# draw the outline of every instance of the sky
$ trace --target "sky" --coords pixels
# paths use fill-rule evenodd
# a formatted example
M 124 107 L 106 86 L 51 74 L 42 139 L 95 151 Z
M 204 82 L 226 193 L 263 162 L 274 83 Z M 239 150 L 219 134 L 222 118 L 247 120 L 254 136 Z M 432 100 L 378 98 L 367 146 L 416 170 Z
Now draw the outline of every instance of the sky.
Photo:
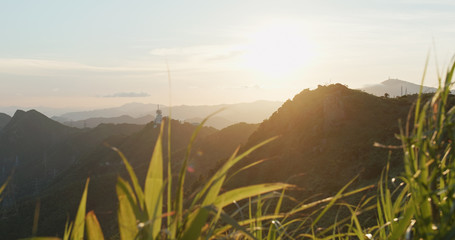
M 156 103 L 170 105 L 205 105 L 246 102 L 258 100 L 285 101 L 306 88 L 338 82 L 353 88 L 379 83 L 392 77 L 419 84 L 428 55 L 430 59 L 425 85 L 437 86 L 437 72 L 443 72 L 455 53 L 455 2 L 442 0 L 322 1 L 289 0 L 271 1 L 260 0 L 204 1 L 145 1 L 85 0 L 73 1 L 51 0 L 32 1 L 18 0 L 0 0 L 0 107 L 15 106 L 22 108 L 37 107 L 59 108 L 70 110 L 119 106 L 131 102 Z

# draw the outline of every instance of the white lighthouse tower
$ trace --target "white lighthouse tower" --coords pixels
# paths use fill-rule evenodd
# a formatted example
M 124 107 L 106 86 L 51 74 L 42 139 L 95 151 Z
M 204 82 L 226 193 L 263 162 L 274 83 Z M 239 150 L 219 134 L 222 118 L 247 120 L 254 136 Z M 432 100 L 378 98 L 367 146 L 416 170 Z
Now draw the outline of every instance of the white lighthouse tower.
M 162 121 L 162 110 L 159 109 L 159 104 L 157 107 L 155 120 L 154 121 L 154 125 L 155 129 L 158 125 L 160 125 Z

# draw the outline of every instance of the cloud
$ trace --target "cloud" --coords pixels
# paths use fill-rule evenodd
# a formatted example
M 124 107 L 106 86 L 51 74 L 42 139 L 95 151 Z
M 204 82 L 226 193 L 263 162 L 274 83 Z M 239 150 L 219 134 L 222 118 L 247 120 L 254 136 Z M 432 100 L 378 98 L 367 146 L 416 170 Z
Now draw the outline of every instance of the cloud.
M 137 63 L 131 63 L 123 66 L 109 67 L 97 66 L 89 65 L 77 62 L 54 60 L 38 59 L 16 58 L 0 58 L 0 73 L 3 73 L 19 75 L 55 75 L 57 71 L 67 71 L 90 72 L 123 72 L 127 73 L 150 72 L 163 72 L 162 64 L 155 64 L 148 62 L 139 64 Z M 137 65 L 142 65 L 138 67 Z
M 150 94 L 143 92 L 120 92 L 116 93 L 109 95 L 102 96 L 102 97 L 109 98 L 131 98 L 142 97 L 146 97 L 150 96 Z
M 154 49 L 149 52 L 151 55 L 158 56 L 170 56 L 187 57 L 195 59 L 208 60 L 208 61 L 215 60 L 223 60 L 238 56 L 242 54 L 246 51 L 245 46 L 239 45 L 203 45 L 199 46 L 195 46 L 176 48 L 160 48 Z
M 250 89 L 259 90 L 263 88 L 260 85 L 256 84 L 253 85 L 249 85 L 235 86 L 228 86 L 222 87 L 220 88 L 227 89 Z

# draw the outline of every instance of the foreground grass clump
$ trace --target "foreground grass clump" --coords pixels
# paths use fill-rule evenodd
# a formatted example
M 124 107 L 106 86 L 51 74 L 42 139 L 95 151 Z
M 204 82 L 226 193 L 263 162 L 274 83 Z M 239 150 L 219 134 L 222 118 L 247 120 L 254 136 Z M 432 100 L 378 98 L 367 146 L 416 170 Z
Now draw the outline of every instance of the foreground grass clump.
M 428 102 L 422 104 L 420 96 L 415 106 L 413 121 L 409 120 L 399 136 L 401 140 L 404 154 L 404 163 L 405 171 L 401 179 L 403 183 L 400 189 L 395 190 L 396 198 L 392 197 L 386 183 L 381 185 L 378 201 L 378 227 L 377 234 L 379 239 L 455 239 L 455 107 L 450 96 L 450 90 L 453 85 L 452 79 L 455 68 L 455 64 L 453 61 L 444 78 L 439 80 L 440 85 L 438 90 Z
M 339 191 L 335 196 L 310 203 L 302 202 L 290 210 L 284 212 L 282 206 L 285 196 L 285 189 L 292 188 L 292 185 L 282 183 L 262 184 L 238 188 L 223 193 L 221 189 L 227 178 L 231 167 L 253 151 L 273 140 L 269 139 L 240 154 L 236 151 L 191 199 L 185 199 L 184 192 L 185 175 L 193 141 L 205 120 L 197 129 L 190 141 L 185 158 L 176 184 L 172 184 L 170 160 L 166 177 L 163 170 L 163 154 L 161 133 L 158 137 L 144 184 L 142 188 L 133 169 L 121 152 L 114 148 L 119 154 L 129 174 L 129 180 L 118 178 L 116 188 L 119 205 L 118 214 L 119 238 L 123 240 L 132 239 L 455 239 L 455 109 L 452 98 L 449 99 L 455 65 L 453 61 L 437 91 L 426 103 L 420 93 L 415 106 L 398 137 L 402 143 L 404 167 L 405 171 L 400 177 L 390 179 L 386 168 L 377 186 L 378 195 L 363 199 L 354 205 L 338 201 L 339 199 L 364 191 L 366 187 L 349 192 L 345 192 L 350 183 Z M 93 210 L 85 215 L 88 181 L 74 222 L 66 225 L 63 239 L 105 239 Z M 335 206 L 347 209 L 350 214 L 346 217 L 337 215 L 333 220 L 333 224 L 322 229 L 317 227 L 317 223 Z M 359 216 L 374 213 L 375 224 L 365 225 Z M 241 169 L 252 167 L 256 162 Z M 57 239 L 55 238 L 34 238 L 38 239 Z

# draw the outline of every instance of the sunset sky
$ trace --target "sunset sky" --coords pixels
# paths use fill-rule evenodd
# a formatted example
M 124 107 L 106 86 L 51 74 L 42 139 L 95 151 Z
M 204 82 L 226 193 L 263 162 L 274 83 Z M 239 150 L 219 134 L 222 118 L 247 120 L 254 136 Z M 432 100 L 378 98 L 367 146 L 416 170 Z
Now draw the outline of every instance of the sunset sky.
M 192 105 L 249 102 L 262 99 L 286 101 L 305 88 L 313 88 L 318 85 L 339 82 L 354 88 L 381 82 L 391 77 L 420 84 L 426 58 L 430 50 L 430 70 L 426 85 L 433 86 L 437 85 L 435 69 L 436 61 L 442 72 L 455 52 L 455 1 L 408 0 L 364 1 L 245 1 L 90 1 L 86 0 L 74 1 L 30 1 L 0 1 L 0 106 L 36 107 L 40 106 L 71 109 L 88 109 L 116 106 L 131 102 L 169 104 L 169 86 L 166 62 L 171 70 L 172 105 Z

